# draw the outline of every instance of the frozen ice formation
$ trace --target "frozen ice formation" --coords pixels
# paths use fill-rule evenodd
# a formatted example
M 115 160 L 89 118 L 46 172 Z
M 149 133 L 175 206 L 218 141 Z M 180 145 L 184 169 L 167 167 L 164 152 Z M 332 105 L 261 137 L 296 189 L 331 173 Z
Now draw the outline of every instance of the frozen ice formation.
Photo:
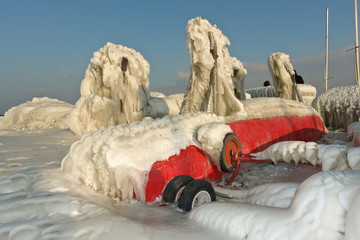
M 238 99 L 245 99 L 244 80 L 247 72 L 240 61 L 235 58 L 230 56 L 229 52 L 226 46 L 230 44 L 228 39 L 216 26 L 212 26 L 207 20 L 198 17 L 189 21 L 186 28 L 186 39 L 187 49 L 189 56 L 191 72 L 191 78 L 188 84 L 181 109 L 181 113 L 204 111 L 211 112 L 221 116 L 225 116 L 230 115 L 235 112 L 239 112 L 243 110 L 242 104 Z
M 52 99 L 45 97 L 41 98 L 34 98 L 31 100 L 17 106 L 15 106 L 8 110 L 3 117 L 0 117 L 0 129 L 40 129 L 51 128 L 66 129 L 68 128 L 66 118 L 69 112 L 73 109 L 73 105 L 56 99 Z
M 108 42 L 105 46 L 95 53 L 88 67 L 84 78 L 81 84 L 81 95 L 68 119 L 69 127 L 76 135 L 80 136 L 87 132 L 104 128 L 123 123 L 129 123 L 141 120 L 145 117 L 147 107 L 150 95 L 149 92 L 149 82 L 148 77 L 150 70 L 149 63 L 145 60 L 141 54 L 130 48 Z
M 313 106 L 321 115 L 326 126 L 332 128 L 341 128 L 346 129 L 350 123 L 359 121 L 360 113 L 360 86 L 345 86 L 341 87 L 336 87 L 322 94 L 313 101 Z
M 289 163 L 293 162 L 298 163 L 309 163 L 313 165 L 320 165 L 323 171 L 336 170 L 344 170 L 349 169 L 360 170 L 360 147 L 349 148 L 344 145 L 333 144 L 329 145 L 322 144 L 318 144 L 314 142 L 292 141 L 285 141 L 283 142 L 276 143 L 261 152 L 255 153 L 253 155 L 260 159 L 270 159 L 275 162 L 284 161 Z
M 286 239 L 290 240 L 301 239 L 324 239 L 328 240 L 349 239 L 358 239 L 360 232 L 358 227 L 360 203 L 359 199 L 360 193 L 360 176 L 359 171 L 348 170 L 346 171 L 332 171 L 319 173 L 312 176 L 300 184 L 289 207 L 284 208 L 280 207 L 271 206 L 271 200 L 264 204 L 268 206 L 249 204 L 241 204 L 218 202 L 201 205 L 190 212 L 189 218 L 212 229 L 228 234 L 231 238 L 247 240 L 264 239 L 271 240 Z M 267 185 L 271 190 L 274 187 Z M 293 185 L 289 187 L 293 190 Z
M 301 93 L 296 89 L 296 84 L 293 83 L 292 77 L 295 73 L 292 65 L 290 62 L 290 56 L 284 53 L 278 52 L 277 53 L 273 53 L 269 56 L 268 61 L 268 66 L 273 80 L 274 86 L 280 97 L 281 98 L 290 99 L 295 100 L 302 101 Z

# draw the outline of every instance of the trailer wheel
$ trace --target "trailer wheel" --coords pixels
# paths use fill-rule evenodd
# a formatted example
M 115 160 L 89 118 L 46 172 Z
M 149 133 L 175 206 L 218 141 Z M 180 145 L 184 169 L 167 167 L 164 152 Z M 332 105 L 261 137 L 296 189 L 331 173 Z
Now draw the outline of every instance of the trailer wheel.
M 194 180 L 191 176 L 185 175 L 180 175 L 171 179 L 166 186 L 163 193 L 163 200 L 166 202 L 172 203 L 178 201 L 181 194 L 184 189 L 188 183 Z
M 229 133 L 224 136 L 222 151 L 220 157 L 220 166 L 223 172 L 232 172 L 232 169 L 235 167 L 231 161 L 232 156 L 233 152 L 237 152 L 241 151 L 241 144 L 239 139 L 236 135 L 232 133 Z
M 185 188 L 182 193 L 180 197 L 178 207 L 185 211 L 186 212 L 188 212 L 195 207 L 205 203 L 211 202 L 216 200 L 216 197 L 215 192 L 213 188 L 210 183 L 204 180 L 200 179 L 198 180 L 194 180 L 189 183 Z

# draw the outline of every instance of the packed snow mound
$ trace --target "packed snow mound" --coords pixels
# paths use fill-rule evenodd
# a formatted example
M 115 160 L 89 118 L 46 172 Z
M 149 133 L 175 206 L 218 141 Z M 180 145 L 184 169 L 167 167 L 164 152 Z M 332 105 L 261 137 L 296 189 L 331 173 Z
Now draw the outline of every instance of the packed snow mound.
M 216 202 L 201 205 L 190 212 L 189 218 L 212 229 L 226 233 L 232 238 L 248 240 L 259 239 L 277 240 L 282 239 L 292 240 L 299 239 L 325 239 L 329 240 L 348 239 L 358 239 L 360 232 L 356 224 L 358 224 L 359 216 L 355 213 L 359 213 L 360 205 L 359 197 L 360 193 L 360 171 L 346 170 L 348 171 L 332 171 L 319 173 L 314 175 L 303 182 L 299 187 L 289 208 L 283 208 L 264 206 L 256 205 Z
M 141 54 L 130 48 L 108 42 L 105 46 L 95 53 L 86 71 L 85 77 L 81 84 L 81 97 L 74 110 L 70 113 L 69 124 L 71 130 L 76 129 L 74 132 L 78 135 L 82 135 L 88 131 L 87 125 L 96 126 L 107 127 L 123 123 L 129 123 L 142 120 L 145 116 L 149 98 L 149 82 L 148 77 L 150 70 L 149 63 L 145 60 Z M 105 114 L 110 121 L 95 123 L 103 118 L 98 114 Z M 99 101 L 94 102 L 88 101 L 92 99 Z M 111 105 L 111 109 L 106 109 L 109 105 Z M 115 107 L 117 111 L 112 111 Z M 96 109 L 101 111 L 92 111 Z
M 215 25 L 213 26 L 205 19 L 199 17 L 189 20 L 186 29 L 186 38 L 187 50 L 189 55 L 191 74 L 191 78 L 188 84 L 181 109 L 181 113 L 204 111 L 211 112 L 221 116 L 226 116 L 243 110 L 242 104 L 236 97 L 234 93 L 241 99 L 245 99 L 244 79 L 247 73 L 241 62 L 235 58 L 231 57 L 226 46 L 230 44 L 228 39 Z
M 261 87 L 246 89 L 246 93 L 250 94 L 251 98 L 266 97 L 279 97 L 279 95 L 276 90 L 273 86 L 268 86 L 266 87 Z M 311 105 L 316 96 L 317 92 L 315 87 L 309 84 L 297 84 L 297 86 L 303 98 L 303 102 L 308 105 Z
M 290 163 L 294 162 L 296 163 L 310 163 L 313 165 L 321 165 L 323 171 L 352 169 L 356 170 L 360 170 L 360 148 L 349 148 L 344 145 L 333 144 L 329 145 L 322 144 L 318 144 L 314 142 L 292 141 L 285 141 L 283 142 L 275 143 L 263 151 L 252 154 L 259 159 L 270 159 L 275 162 L 282 161 Z
M 73 105 L 56 99 L 52 99 L 45 97 L 41 98 L 33 98 L 32 100 L 11 108 L 5 113 L 4 117 L 0 118 L 0 129 L 41 129 L 52 128 L 67 129 L 68 127 L 66 120 L 67 114 L 73 109 Z
M 360 113 L 360 86 L 349 86 L 337 87 L 330 90 L 320 95 L 313 103 L 313 107 L 320 113 L 324 120 L 324 124 L 329 127 L 334 128 L 341 128 L 346 129 L 350 123 L 359 121 Z
M 144 191 L 148 173 L 151 169 L 152 165 L 157 161 L 166 161 L 170 156 L 179 154 L 181 149 L 185 149 L 188 145 L 195 145 L 201 149 L 201 144 L 197 139 L 197 132 L 199 128 L 208 123 L 224 123 L 224 118 L 213 114 L 199 112 L 173 116 L 169 116 L 159 119 L 147 119 L 143 121 L 130 124 L 123 124 L 103 130 L 87 133 L 78 141 L 73 144 L 69 152 L 62 161 L 61 167 L 63 171 L 73 176 L 80 182 L 96 191 L 101 192 L 114 198 L 127 199 L 132 199 L 134 191 L 137 199 L 141 201 L 145 201 Z M 213 151 L 218 151 L 216 146 Z M 217 154 L 210 153 L 213 157 Z
M 152 118 L 159 118 L 163 117 L 167 115 L 171 115 L 170 116 L 179 114 L 180 112 L 181 105 L 184 97 L 184 94 L 175 94 L 167 96 L 161 93 L 153 93 L 155 94 L 151 94 L 151 96 L 149 100 L 149 105 L 147 109 L 148 110 L 146 116 L 148 116 Z
M 299 100 L 295 86 L 293 82 L 292 77 L 295 73 L 292 65 L 290 62 L 290 56 L 284 53 L 278 52 L 270 55 L 268 59 L 268 66 L 273 80 L 274 86 L 276 90 L 281 98 L 296 100 Z

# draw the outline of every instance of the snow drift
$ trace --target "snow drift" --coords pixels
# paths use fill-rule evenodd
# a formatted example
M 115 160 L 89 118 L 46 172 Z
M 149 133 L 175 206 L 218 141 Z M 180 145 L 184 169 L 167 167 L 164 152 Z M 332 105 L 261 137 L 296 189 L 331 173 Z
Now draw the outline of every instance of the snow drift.
M 189 56 L 191 72 L 191 78 L 188 84 L 181 109 L 181 113 L 204 111 L 215 113 L 221 116 L 226 116 L 239 111 L 243 110 L 241 102 L 235 97 L 234 92 L 241 99 L 245 99 L 244 80 L 247 72 L 240 61 L 231 57 L 226 46 L 230 44 L 228 39 L 216 26 L 212 26 L 206 19 L 202 19 L 199 17 L 189 21 L 186 28 L 186 39 L 187 49 Z
M 327 127 L 334 128 L 339 128 L 346 129 L 350 123 L 359 121 L 360 113 L 360 86 L 344 86 L 334 88 L 322 94 L 313 102 L 313 106 L 321 115 L 323 117 L 324 123 Z
M 45 97 L 42 98 L 34 98 L 31 100 L 17 106 L 13 107 L 6 112 L 4 116 L 0 118 L 0 129 L 37 129 L 35 128 L 44 129 L 49 128 L 68 129 L 66 118 L 69 112 L 73 109 L 73 105 L 56 99 L 52 99 Z
M 149 82 L 148 77 L 150 70 L 149 63 L 144 59 L 142 55 L 134 50 L 121 45 L 116 45 L 112 43 L 108 42 L 105 46 L 95 53 L 86 71 L 85 77 L 81 84 L 81 96 L 70 115 L 68 120 L 70 129 L 77 135 L 80 136 L 87 132 L 97 130 L 100 128 L 107 127 L 123 123 L 129 123 L 141 120 L 145 117 L 149 96 Z M 99 116 L 104 114 L 106 116 Z

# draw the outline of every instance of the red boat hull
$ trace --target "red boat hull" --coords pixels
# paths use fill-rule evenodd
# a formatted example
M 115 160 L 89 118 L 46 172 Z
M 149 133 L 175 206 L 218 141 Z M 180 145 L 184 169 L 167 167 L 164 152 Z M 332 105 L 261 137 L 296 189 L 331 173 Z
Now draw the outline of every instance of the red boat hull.
M 262 151 L 274 143 L 282 141 L 319 141 L 325 132 L 325 128 L 321 118 L 317 116 L 292 116 L 290 117 L 282 117 L 241 121 L 237 122 L 227 123 L 238 137 L 241 143 L 242 151 L 244 154 Z M 153 165 L 151 170 L 148 175 L 148 179 L 145 190 L 145 202 L 153 202 L 160 196 L 167 182 L 176 176 L 185 174 L 197 179 L 216 180 L 220 179 L 224 173 L 218 170 L 212 161 L 208 159 L 202 150 L 193 145 L 189 145 L 186 149 L 181 150 L 179 155 L 175 155 L 166 160 L 157 162 Z

